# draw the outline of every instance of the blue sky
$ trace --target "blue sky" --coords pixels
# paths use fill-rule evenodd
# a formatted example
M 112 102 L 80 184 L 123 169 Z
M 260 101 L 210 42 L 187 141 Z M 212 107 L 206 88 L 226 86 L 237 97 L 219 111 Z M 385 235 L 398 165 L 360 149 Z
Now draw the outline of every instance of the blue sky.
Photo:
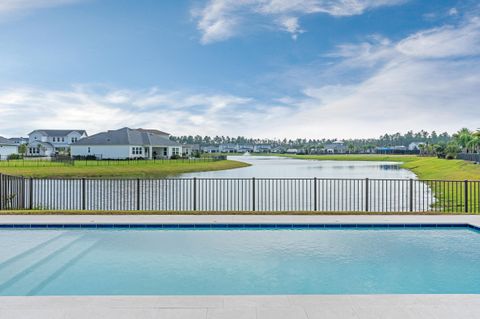
M 477 1 L 429 0 L 202 0 L 195 1 L 118 0 L 0 0 L 0 136 L 24 135 L 35 128 L 81 128 L 93 133 L 125 126 L 158 128 L 179 135 L 242 135 L 254 137 L 287 137 L 325 138 L 374 137 L 383 133 L 422 129 L 452 132 L 464 126 L 474 129 L 480 126 L 480 6 Z

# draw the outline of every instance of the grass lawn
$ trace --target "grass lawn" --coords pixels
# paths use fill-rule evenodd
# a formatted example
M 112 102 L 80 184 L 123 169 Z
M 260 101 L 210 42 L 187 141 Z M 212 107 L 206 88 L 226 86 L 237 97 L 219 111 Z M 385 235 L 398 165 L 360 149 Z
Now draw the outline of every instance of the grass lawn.
M 185 173 L 203 171 L 209 171 L 230 169 L 244 167 L 250 165 L 242 162 L 228 160 L 216 161 L 202 161 L 196 162 L 192 161 L 186 162 L 172 160 L 170 161 L 144 161 L 134 162 L 112 165 L 106 165 L 102 162 L 98 165 L 86 165 L 84 161 L 78 161 L 72 166 L 64 165 L 38 166 L 40 167 L 30 166 L 23 167 L 21 166 L 0 166 L 0 173 L 11 175 L 17 175 L 40 178 L 48 177 L 61 178 L 75 178 L 88 177 L 99 178 L 103 177 L 126 178 L 160 178 Z
M 457 180 L 480 180 L 480 166 L 463 160 L 451 160 L 439 159 L 435 157 L 423 157 L 411 155 L 386 155 L 374 154 L 370 155 L 358 154 L 332 155 L 289 155 L 283 154 L 279 156 L 303 159 L 353 161 L 381 161 L 402 162 L 401 167 L 410 170 L 416 174 L 419 179 Z

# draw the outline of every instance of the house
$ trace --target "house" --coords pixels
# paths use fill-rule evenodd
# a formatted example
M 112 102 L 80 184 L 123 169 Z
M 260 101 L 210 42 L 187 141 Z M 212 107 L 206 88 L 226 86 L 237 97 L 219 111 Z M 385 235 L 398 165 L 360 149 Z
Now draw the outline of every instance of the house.
M 326 153 L 340 153 L 342 154 L 347 152 L 347 148 L 344 142 L 340 141 L 335 141 L 329 144 L 326 144 L 324 148 Z
M 286 152 L 288 154 L 295 154 L 299 153 L 299 150 L 294 148 L 289 148 L 291 149 L 287 149 Z
M 170 158 L 173 156 L 180 156 L 182 153 L 182 145 L 169 139 L 169 134 L 157 130 L 143 129 L 133 129 L 126 127 L 125 128 L 103 132 L 84 138 L 71 145 L 71 153 L 72 157 L 83 157 L 92 156 L 102 159 L 119 159 L 142 158 L 152 159 L 157 158 Z
M 8 139 L 5 138 L 0 136 L 0 160 L 5 160 L 9 158 L 7 157 L 13 154 L 18 154 L 18 145 L 17 145 Z
M 219 152 L 224 153 L 234 153 L 238 152 L 238 145 L 230 143 L 226 144 L 223 144 L 219 145 Z
M 204 146 L 201 148 L 202 152 L 207 153 L 219 153 L 220 151 L 219 152 L 219 147 L 214 145 L 209 145 L 211 146 Z
M 253 151 L 256 153 L 270 153 L 272 150 L 272 146 L 268 144 L 257 144 L 259 145 L 254 145 L 254 147 Z
M 50 156 L 62 153 L 68 153 L 70 145 L 78 141 L 83 138 L 87 137 L 87 134 L 85 130 L 35 130 L 30 133 L 27 147 L 27 156 Z
M 253 146 L 249 145 L 237 145 L 237 152 L 241 153 L 252 152 L 253 152 L 254 148 Z
M 200 151 L 200 145 L 198 144 L 186 144 L 182 145 L 182 155 L 189 157 L 199 153 Z
M 9 140 L 13 143 L 17 145 L 28 144 L 29 140 L 28 138 L 20 137 L 15 137 L 13 138 L 9 138 Z
M 410 151 L 419 151 L 421 146 L 421 145 L 425 145 L 427 143 L 421 142 L 413 142 L 409 144 L 408 149 Z

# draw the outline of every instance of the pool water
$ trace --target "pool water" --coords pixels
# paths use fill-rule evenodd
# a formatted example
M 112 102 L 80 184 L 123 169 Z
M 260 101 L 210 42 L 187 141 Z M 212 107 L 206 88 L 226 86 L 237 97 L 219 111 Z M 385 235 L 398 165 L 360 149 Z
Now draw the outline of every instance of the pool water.
M 465 228 L 431 228 L 319 229 L 163 229 L 159 228 L 101 229 L 8 229 L 0 230 L 0 295 L 218 295 L 333 294 L 457 294 L 480 293 L 480 232 Z

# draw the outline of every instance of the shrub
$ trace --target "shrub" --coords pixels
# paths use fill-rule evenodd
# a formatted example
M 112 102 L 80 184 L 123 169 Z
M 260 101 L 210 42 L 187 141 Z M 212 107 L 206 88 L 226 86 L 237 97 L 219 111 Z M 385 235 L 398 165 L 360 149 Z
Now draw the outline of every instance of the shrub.
M 450 153 L 446 155 L 445 158 L 445 159 L 449 160 L 454 159 L 456 158 L 456 154 L 454 154 Z
M 12 154 L 8 155 L 7 159 L 10 160 L 15 160 L 22 159 L 22 156 L 18 154 Z

